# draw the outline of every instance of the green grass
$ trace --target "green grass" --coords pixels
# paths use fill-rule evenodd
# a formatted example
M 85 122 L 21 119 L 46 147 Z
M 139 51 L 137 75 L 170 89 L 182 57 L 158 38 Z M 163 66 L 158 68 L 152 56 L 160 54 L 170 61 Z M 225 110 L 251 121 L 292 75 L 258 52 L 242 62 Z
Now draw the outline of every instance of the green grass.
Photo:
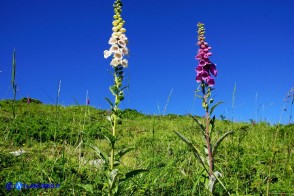
M 11 108 L 12 100 L 0 100 L 0 195 L 103 195 L 102 187 L 105 180 L 103 173 L 103 164 L 99 166 L 92 166 L 90 162 L 98 159 L 98 155 L 90 146 L 96 146 L 109 154 L 110 148 L 103 136 L 102 132 L 111 128 L 106 118 L 108 111 L 98 110 L 89 106 L 71 106 L 67 107 L 52 105 L 45 105 L 34 99 L 29 105 L 25 99 L 15 101 L 15 119 Z M 203 169 L 185 143 L 181 141 L 174 131 L 179 131 L 196 145 L 202 143 L 202 136 L 198 127 L 189 116 L 170 115 L 158 116 L 141 114 L 134 110 L 124 110 L 123 115 L 123 123 L 118 128 L 119 141 L 116 148 L 133 147 L 135 149 L 124 156 L 119 169 L 123 171 L 129 171 L 136 168 L 141 168 L 149 170 L 121 184 L 120 195 L 208 195 L 202 181 Z M 221 145 L 215 161 L 215 166 L 224 176 L 220 178 L 231 195 L 266 195 L 268 190 L 269 195 L 291 195 L 294 191 L 294 156 L 294 125 L 287 125 L 271 126 L 264 122 L 253 125 L 248 123 L 234 123 L 227 121 L 217 121 L 214 136 L 220 136 L 229 130 L 235 130 L 234 134 L 225 139 Z M 15 190 L 7 191 L 5 185 L 9 182 L 15 183 L 19 181 L 27 184 L 36 183 L 53 183 L 62 185 L 57 189 L 39 189 Z M 216 195 L 226 195 L 226 192 L 218 182 L 216 186 Z M 16 157 L 8 153 L 21 149 L 27 152 Z

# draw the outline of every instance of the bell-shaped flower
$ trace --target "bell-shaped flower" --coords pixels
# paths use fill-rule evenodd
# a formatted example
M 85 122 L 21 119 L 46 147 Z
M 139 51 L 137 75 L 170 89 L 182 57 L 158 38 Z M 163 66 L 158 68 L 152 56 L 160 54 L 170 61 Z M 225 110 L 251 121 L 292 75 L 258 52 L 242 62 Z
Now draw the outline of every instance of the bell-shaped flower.
M 109 42 L 108 42 L 110 45 L 115 44 L 117 43 L 117 39 L 113 37 L 112 36 L 109 40 Z
M 118 51 L 114 53 L 114 57 L 118 59 L 122 59 L 123 57 L 123 55 L 121 51 Z
M 121 64 L 121 59 L 113 58 L 110 64 L 111 65 L 114 67 L 116 67 Z
M 118 37 L 116 33 L 118 32 L 113 32 L 111 36 L 111 38 L 113 38 L 117 39 L 119 36 Z
M 113 44 L 110 49 L 111 52 L 115 52 L 119 51 L 119 46 L 117 44 Z
M 206 64 L 206 60 L 202 59 L 200 59 L 199 64 L 200 66 L 204 66 Z
M 206 54 L 204 54 L 203 57 L 204 59 L 208 59 L 210 57 Z
M 203 66 L 197 66 L 195 70 L 197 71 L 197 73 L 204 71 L 203 70 Z
M 104 58 L 109 58 L 107 57 L 111 56 L 112 52 L 108 51 L 109 50 L 104 50 Z
M 125 48 L 122 48 L 122 52 L 124 55 L 128 55 L 129 52 L 127 47 L 123 47 Z
M 197 59 L 195 60 L 200 60 L 202 57 L 202 53 L 198 53 L 195 58 Z
M 129 67 L 128 66 L 128 60 L 127 59 L 123 59 L 121 65 L 125 68 Z
M 125 34 L 121 34 L 119 37 L 120 40 L 127 40 L 127 38 Z
M 126 43 L 125 40 L 118 40 L 118 45 L 120 45 L 122 47 L 126 47 Z
M 214 64 L 211 64 L 210 67 L 210 72 L 216 77 L 217 76 L 217 72 L 216 67 Z
M 210 77 L 208 72 L 206 71 L 202 71 L 201 74 L 202 79 L 205 80 Z
M 201 73 L 197 73 L 196 77 L 196 81 L 199 82 L 203 81 L 202 80 L 202 76 Z
M 215 83 L 214 79 L 210 77 L 209 76 L 206 80 L 207 85 L 209 86 L 213 86 Z

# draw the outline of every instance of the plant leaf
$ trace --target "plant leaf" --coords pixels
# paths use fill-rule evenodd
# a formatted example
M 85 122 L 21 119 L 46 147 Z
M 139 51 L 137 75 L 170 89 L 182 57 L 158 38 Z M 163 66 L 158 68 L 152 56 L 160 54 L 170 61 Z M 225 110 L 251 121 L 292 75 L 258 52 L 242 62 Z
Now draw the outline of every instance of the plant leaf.
M 203 162 L 204 158 L 201 155 L 199 150 L 193 145 L 191 141 L 189 141 L 186 137 L 179 133 L 180 132 L 175 131 L 176 134 L 187 144 L 189 148 L 191 148 L 192 151 L 195 156 L 199 161 L 202 165 L 208 174 L 209 174 L 209 172 L 205 166 L 204 161 Z
M 119 174 L 117 169 L 114 169 L 110 172 L 109 177 L 109 189 L 112 190 L 112 188 L 115 183 L 117 179 L 118 175 Z
M 132 178 L 139 174 L 143 172 L 146 172 L 150 170 L 144 169 L 136 169 L 138 170 L 134 170 L 129 172 L 125 174 L 125 178 L 120 181 L 125 181 L 129 179 L 130 178 Z
M 175 131 L 176 134 L 186 143 L 189 147 L 193 146 L 192 142 L 187 139 L 186 137 L 179 133 L 180 132 Z
M 219 102 L 217 103 L 211 107 L 210 111 L 210 115 L 211 115 L 216 107 L 221 104 L 225 102 Z
M 234 131 L 229 131 L 227 132 L 217 140 L 217 141 L 213 147 L 212 152 L 212 156 L 214 159 L 215 154 L 216 155 L 218 147 L 220 144 L 225 138 L 226 137 L 229 135 L 234 133 Z
M 123 149 L 118 152 L 117 152 L 115 156 L 117 160 L 118 160 L 127 153 L 135 149 L 132 147 L 130 147 L 128 148 Z
M 209 179 L 207 186 L 208 190 L 212 193 L 213 193 L 215 184 L 217 179 L 217 181 L 218 181 L 227 193 L 230 196 L 230 194 L 226 188 L 223 183 L 220 179 L 219 177 L 220 177 L 224 176 L 219 172 L 217 171 L 212 173 L 214 174 L 210 176 Z
M 113 108 L 113 104 L 110 100 L 109 98 L 105 98 L 106 101 L 110 104 L 111 108 Z
M 215 115 L 210 119 L 209 123 L 213 126 L 214 126 L 215 120 Z
M 111 122 L 112 122 L 111 117 L 110 116 L 106 116 L 106 119 Z
M 214 132 L 215 124 L 215 118 L 216 120 L 215 115 L 210 119 L 209 123 L 211 124 L 211 130 L 210 137 L 212 137 L 212 133 Z
M 100 149 L 96 146 L 91 145 L 90 147 L 96 152 L 99 158 L 104 160 L 107 165 L 108 163 L 108 157 L 104 152 L 100 151 Z
M 193 120 L 199 125 L 197 126 L 201 126 L 200 127 L 205 134 L 205 128 L 201 122 L 200 124 L 200 121 L 195 117 L 190 114 L 188 115 L 193 118 Z
M 122 92 L 124 89 L 128 89 L 129 87 L 129 85 L 122 87 L 121 90 Z
M 114 146 L 115 142 L 116 142 L 117 138 L 111 134 L 108 130 L 101 130 L 101 132 L 105 138 L 109 141 L 112 146 Z
M 93 191 L 93 185 L 91 184 L 78 184 L 78 186 L 82 188 L 87 192 L 93 194 L 94 194 Z
M 112 87 L 111 85 L 109 89 L 114 96 L 118 94 L 119 90 L 114 84 Z

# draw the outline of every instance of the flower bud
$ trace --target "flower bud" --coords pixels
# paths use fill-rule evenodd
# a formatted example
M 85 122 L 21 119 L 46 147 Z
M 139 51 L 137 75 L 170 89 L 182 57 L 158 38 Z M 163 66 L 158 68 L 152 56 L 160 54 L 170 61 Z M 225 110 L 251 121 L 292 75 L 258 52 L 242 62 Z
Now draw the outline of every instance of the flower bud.
M 121 22 L 117 27 L 118 31 L 121 29 L 123 25 L 122 24 Z
M 115 26 L 115 28 L 118 24 L 117 20 L 116 20 L 112 22 L 113 26 Z
M 126 31 L 126 29 L 125 28 L 121 28 L 120 31 L 121 33 L 125 33 Z
M 117 32 L 118 30 L 118 28 L 117 27 L 113 27 L 112 30 L 113 32 Z

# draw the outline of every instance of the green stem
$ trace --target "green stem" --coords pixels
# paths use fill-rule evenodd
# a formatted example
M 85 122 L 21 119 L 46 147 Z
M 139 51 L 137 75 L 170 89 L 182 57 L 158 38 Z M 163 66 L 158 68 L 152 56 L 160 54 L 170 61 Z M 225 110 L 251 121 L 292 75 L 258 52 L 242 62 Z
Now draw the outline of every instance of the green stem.
M 213 175 L 213 161 L 211 148 L 210 133 L 209 125 L 210 123 L 210 116 L 208 111 L 206 111 L 206 141 L 208 153 L 209 165 L 209 177 Z M 206 104 L 208 104 L 207 102 L 207 98 L 205 94 L 205 100 Z
M 113 143 L 113 145 L 111 147 L 111 156 L 110 165 L 110 169 L 112 172 L 114 165 L 114 157 L 115 143 Z M 112 132 L 113 136 L 115 136 L 116 131 L 117 119 L 115 114 L 113 121 Z
M 115 138 L 116 134 L 116 130 L 118 118 L 119 118 L 118 114 L 119 108 L 118 106 L 120 102 L 119 95 L 121 91 L 120 89 L 121 85 L 121 80 L 120 82 L 119 75 L 118 77 L 115 69 L 114 78 L 114 86 L 116 87 L 117 91 L 116 90 L 114 94 L 115 98 L 115 99 L 113 111 L 113 119 L 112 130 L 112 134 Z M 115 146 L 115 142 L 114 142 L 111 147 L 110 167 L 111 172 L 112 171 L 114 167 L 114 156 Z
M 203 105 L 206 112 L 205 119 L 205 138 L 207 147 L 208 155 L 209 172 L 209 176 L 210 178 L 213 174 L 213 169 L 214 167 L 212 153 L 211 147 L 210 128 L 210 121 L 209 104 L 208 99 L 210 96 L 211 90 L 209 86 L 207 90 L 206 91 L 207 86 L 203 83 L 201 84 L 203 96 Z

